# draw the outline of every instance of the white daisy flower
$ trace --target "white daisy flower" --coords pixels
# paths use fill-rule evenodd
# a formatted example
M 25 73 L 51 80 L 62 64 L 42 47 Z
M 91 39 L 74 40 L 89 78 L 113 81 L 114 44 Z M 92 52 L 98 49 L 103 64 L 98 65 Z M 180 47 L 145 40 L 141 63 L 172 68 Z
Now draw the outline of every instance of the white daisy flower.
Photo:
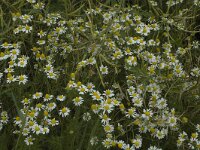
M 43 94 L 41 93 L 43 92 L 35 92 L 37 93 L 33 94 L 33 99 L 37 99 L 41 98 Z
M 56 99 L 59 101 L 64 101 L 66 98 L 66 96 L 62 95 L 58 95 Z
M 108 67 L 106 66 L 101 65 L 100 68 L 101 73 L 104 75 L 104 74 L 108 74 Z
M 65 117 L 69 115 L 70 111 L 70 109 L 66 107 L 64 107 L 60 110 L 59 111 L 59 115 L 62 115 L 60 116 Z

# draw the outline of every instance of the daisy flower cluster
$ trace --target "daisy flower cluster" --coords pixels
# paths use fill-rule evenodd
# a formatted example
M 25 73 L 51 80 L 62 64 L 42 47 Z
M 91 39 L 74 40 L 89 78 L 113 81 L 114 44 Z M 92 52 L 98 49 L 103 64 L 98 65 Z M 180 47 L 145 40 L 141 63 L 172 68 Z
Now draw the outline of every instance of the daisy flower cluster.
M 106 136 L 105 140 L 103 140 L 103 145 L 107 148 L 114 147 L 116 146 L 122 149 L 126 149 L 128 148 L 133 149 L 137 149 L 142 147 L 142 136 L 139 134 L 150 134 L 154 138 L 159 139 L 157 140 L 164 139 L 168 135 L 169 131 L 176 131 L 178 126 L 177 125 L 178 118 L 176 117 L 174 108 L 170 110 L 167 106 L 166 99 L 161 97 L 161 91 L 159 86 L 154 83 L 149 84 L 146 89 L 140 85 L 136 88 L 131 86 L 127 90 L 130 96 L 131 101 L 128 106 L 125 101 L 121 100 L 118 96 L 115 96 L 114 90 L 108 89 L 102 92 L 96 90 L 94 86 L 90 82 L 88 85 L 84 85 L 79 82 L 75 83 L 74 81 L 70 81 L 67 86 L 67 89 L 77 89 L 77 92 L 80 94 L 79 88 L 84 87 L 87 92 L 84 94 L 90 95 L 93 101 L 93 104 L 91 104 L 91 109 L 94 113 L 98 115 L 100 119 L 102 124 L 102 128 L 104 129 Z M 129 130 L 137 129 L 136 135 L 132 135 L 131 143 L 125 143 L 125 141 L 119 140 L 115 137 L 123 137 L 126 133 L 125 128 L 129 128 Z M 145 100 L 142 94 L 147 90 L 150 95 L 150 100 L 148 104 L 148 109 L 145 105 Z M 125 116 L 119 120 L 116 119 L 111 117 L 118 112 Z M 80 102 L 80 97 L 77 97 L 78 101 Z M 75 106 L 79 106 L 75 103 L 74 104 Z
M 177 146 L 180 148 L 185 148 L 199 150 L 200 148 L 200 142 L 199 138 L 200 126 L 198 123 L 195 127 L 196 129 L 197 130 L 189 135 L 184 131 L 183 132 L 179 134 L 177 142 Z
M 180 10 L 177 16 L 173 17 L 163 12 L 159 16 L 155 16 L 154 13 L 144 14 L 142 8 L 137 5 L 130 7 L 121 7 L 117 5 L 108 8 L 102 5 L 96 8 L 86 10 L 83 15 L 67 19 L 58 13 L 46 13 L 44 3 L 33 0 L 27 0 L 27 4 L 33 11 L 28 13 L 18 12 L 12 13 L 13 26 L 14 26 L 13 34 L 19 42 L 12 42 L 4 41 L 0 46 L 0 81 L 2 89 L 5 87 L 16 87 L 16 89 L 26 86 L 28 88 L 19 92 L 21 99 L 20 110 L 13 120 L 14 128 L 14 133 L 20 135 L 22 134 L 27 145 L 32 145 L 39 135 L 49 134 L 50 130 L 60 124 L 62 120 L 78 109 L 84 109 L 88 112 L 84 112 L 81 118 L 85 123 L 91 121 L 93 117 L 98 118 L 103 135 L 103 137 L 91 136 L 90 143 L 93 147 L 99 143 L 109 150 L 110 148 L 128 150 L 143 149 L 154 150 L 162 150 L 162 142 L 172 135 L 177 137 L 177 147 L 184 147 L 186 142 L 189 149 L 200 149 L 200 143 L 198 139 L 199 125 L 197 125 L 197 131 L 189 136 L 182 128 L 182 118 L 183 112 L 177 108 L 175 103 L 180 104 L 182 94 L 195 88 L 198 87 L 200 74 L 199 63 L 192 55 L 194 53 L 198 53 L 199 43 L 193 39 L 193 34 L 185 41 L 186 45 L 181 43 L 183 37 L 173 39 L 173 35 L 187 30 L 187 26 L 180 23 L 179 17 L 185 17 L 185 11 L 190 14 L 190 10 Z M 0 130 L 11 120 L 7 111 L 1 111 Z M 180 5 L 185 1 L 181 0 L 177 1 L 170 0 L 166 2 L 167 9 L 167 13 L 176 5 Z M 154 8 L 155 13 L 158 13 L 156 8 L 160 2 L 149 1 L 149 5 Z M 192 94 L 198 96 L 198 90 L 193 90 Z M 27 90 L 34 89 L 34 91 L 39 91 L 32 94 Z M 194 1 L 193 7 L 198 7 L 197 1 Z M 190 62 L 195 59 L 196 63 L 187 62 L 188 57 Z M 175 96 L 178 90 L 178 98 Z
M 109 12 L 97 9 L 87 11 L 88 15 L 92 14 L 98 18 L 102 17 L 103 26 L 93 31 L 95 40 L 100 41 L 98 44 L 98 51 L 92 50 L 92 47 L 87 51 L 93 55 L 99 55 L 99 61 L 96 61 L 96 66 L 97 74 L 100 70 L 99 77 L 103 87 L 113 86 L 115 90 L 108 89 L 104 91 L 100 91 L 96 89 L 85 90 L 91 97 L 96 103 L 92 104 L 91 108 L 94 113 L 98 115 L 101 120 L 103 128 L 105 132 L 105 138 L 102 143 L 106 148 L 117 147 L 121 149 L 138 149 L 142 147 L 143 139 L 144 134 L 149 135 L 153 138 L 160 140 L 164 139 L 169 136 L 171 131 L 177 134 L 181 123 L 180 116 L 176 114 L 176 110 L 171 106 L 168 105 L 166 86 L 166 82 L 172 82 L 179 79 L 181 86 L 184 80 L 189 80 L 189 78 L 198 77 L 199 73 L 198 67 L 194 68 L 189 71 L 184 70 L 183 64 L 180 58 L 184 56 L 187 52 L 192 50 L 191 46 L 180 47 L 176 48 L 171 42 L 168 37 L 171 31 L 169 25 L 171 22 L 167 23 L 167 28 L 160 25 L 153 16 L 149 18 L 147 23 L 143 22 L 142 16 L 134 13 L 132 9 L 125 9 L 123 12 L 115 8 L 113 10 L 109 10 Z M 124 67 L 125 71 L 127 84 L 116 80 L 117 84 L 109 80 L 109 76 L 114 78 L 123 73 L 119 71 Z M 78 83 L 74 82 L 75 78 L 74 78 L 67 84 L 67 89 L 74 88 L 81 94 L 79 88 L 82 86 L 87 87 L 78 81 Z M 153 35 L 163 30 L 169 33 L 166 34 L 166 40 L 161 41 L 158 34 L 156 38 L 153 38 Z M 128 143 L 119 139 L 122 138 L 128 134 L 133 139 Z M 156 146 L 149 145 L 149 149 L 161 149 Z M 119 110 L 124 117 L 118 118 L 115 115 L 120 115 Z M 132 135 L 126 130 L 134 131 Z M 98 32 L 98 37 L 94 34 Z M 98 62 L 100 62 L 101 66 L 98 66 Z M 116 118 L 112 118 L 113 114 Z M 104 80 L 108 81 L 107 84 Z M 81 66 L 85 68 L 87 66 Z
M 27 63 L 29 59 L 30 58 L 26 55 L 21 54 L 21 49 L 20 51 L 21 45 L 18 41 L 18 43 L 11 43 L 5 42 L 2 44 L 1 45 L 0 60 L 3 66 L 3 63 L 5 67 L 4 67 L 0 70 L 2 71 L 0 74 L 0 80 L 4 80 L 3 84 L 9 84 L 14 82 L 18 82 L 18 84 L 26 84 L 28 80 L 28 76 L 25 73 L 27 72 L 23 71 L 23 70 L 27 65 Z M 18 71 L 21 69 L 22 71 Z M 7 83 L 4 83 L 5 82 Z
M 15 130 L 14 133 L 16 134 L 20 134 L 22 130 L 22 135 L 24 136 L 24 140 L 27 145 L 29 145 L 33 144 L 33 142 L 36 136 L 42 134 L 47 134 L 50 132 L 50 128 L 59 125 L 59 121 L 56 118 L 56 116 L 60 116 L 64 118 L 68 116 L 71 110 L 66 106 L 63 105 L 58 111 L 56 109 L 58 108 L 57 103 L 58 101 L 62 101 L 62 102 L 66 100 L 66 97 L 62 95 L 55 96 L 50 94 L 44 94 L 41 92 L 36 92 L 36 93 L 32 95 L 33 96 L 29 98 L 25 97 L 21 102 L 23 104 L 23 108 L 20 111 L 22 115 L 20 116 L 16 116 L 14 119 Z M 39 120 L 37 119 L 40 118 Z

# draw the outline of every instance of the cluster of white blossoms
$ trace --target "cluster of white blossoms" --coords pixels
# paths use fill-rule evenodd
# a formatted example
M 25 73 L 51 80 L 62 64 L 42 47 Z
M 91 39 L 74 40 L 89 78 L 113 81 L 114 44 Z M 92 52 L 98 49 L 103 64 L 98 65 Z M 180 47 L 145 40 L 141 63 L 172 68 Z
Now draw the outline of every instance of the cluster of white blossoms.
M 178 4 L 180 4 L 184 2 L 184 0 L 175 0 L 177 1 L 171 0 L 169 0 L 165 3 L 169 6 L 168 7 L 174 6 Z
M 29 57 L 25 55 L 21 54 L 21 52 L 20 47 L 21 49 L 20 43 L 15 43 L 11 44 L 11 43 L 4 42 L 1 46 L 2 51 L 0 53 L 0 61 L 4 62 L 5 66 L 6 66 L 3 71 L 2 73 L 1 71 L 0 79 L 6 79 L 5 81 L 8 83 L 18 82 L 20 84 L 26 84 L 26 83 L 28 80 L 28 78 L 24 71 L 17 71 L 21 68 L 25 68 L 27 65 L 27 64 Z
M 57 13 L 38 13 L 34 11 L 27 14 L 13 13 L 13 20 L 16 27 L 13 32 L 16 37 L 23 37 L 30 38 L 30 41 L 17 42 L 11 44 L 6 41 L 0 45 L 0 65 L 5 67 L 0 71 L 0 79 L 3 85 L 14 85 L 19 88 L 21 84 L 33 86 L 36 91 L 41 91 L 29 96 L 23 97 L 20 113 L 14 118 L 15 134 L 22 134 L 25 138 L 25 144 L 30 145 L 37 139 L 37 135 L 50 133 L 51 127 L 57 126 L 60 122 L 59 117 L 66 117 L 73 112 L 74 107 L 79 108 L 86 107 L 89 111 L 84 113 L 82 119 L 89 122 L 93 116 L 99 118 L 104 135 L 104 138 L 94 137 L 90 140 L 91 145 L 95 145 L 100 141 L 105 148 L 117 147 L 124 150 L 133 150 L 142 148 L 144 143 L 150 143 L 154 140 L 162 141 L 172 133 L 176 135 L 182 131 L 181 126 L 181 114 L 177 113 L 172 103 L 173 99 L 168 100 L 169 86 L 178 80 L 183 91 L 186 90 L 184 84 L 184 80 L 197 80 L 200 75 L 200 70 L 198 66 L 194 66 L 186 70 L 183 63 L 182 58 L 198 48 L 198 42 L 190 43 L 182 47 L 173 43 L 170 36 L 174 20 L 168 21 L 162 15 L 160 19 L 150 15 L 146 16 L 140 15 L 141 7 L 135 6 L 132 8 L 122 8 L 117 6 L 110 8 L 99 7 L 85 11 L 85 16 L 67 20 Z M 197 132 L 192 134 L 190 138 L 186 138 L 187 134 L 184 132 L 178 136 L 177 146 L 182 146 L 185 141 L 189 140 L 189 148 L 193 149 L 200 148 L 200 143 L 198 139 L 198 133 L 200 129 Z M 27 0 L 34 9 L 44 9 L 44 4 L 33 0 Z M 9 121 L 7 112 L 2 110 L 0 124 L 0 128 Z M 161 150 L 163 145 L 155 144 L 145 146 L 149 150 Z M 42 89 L 36 86 L 41 83 L 32 83 L 37 76 L 41 78 L 39 82 L 47 84 Z M 184 1 L 180 0 L 175 3 L 169 0 L 166 4 L 170 7 Z M 66 105 L 66 101 L 70 102 L 74 105 L 73 109 Z M 43 94 L 50 90 L 58 94 Z M 70 100 L 67 94 L 71 92 L 74 97 Z M 150 5 L 157 6 L 156 2 L 150 1 Z M 194 87 L 198 82 L 191 82 Z M 55 89 L 61 84 L 62 89 Z M 69 79 L 65 84 L 66 78 Z
M 177 142 L 177 146 L 179 147 L 184 146 L 182 147 L 187 147 L 183 145 L 189 145 L 187 146 L 191 149 L 199 150 L 200 148 L 200 141 L 199 136 L 200 130 L 200 126 L 198 123 L 196 126 L 196 132 L 191 133 L 191 135 L 188 135 L 184 130 L 181 134 L 180 132 Z
M 80 88 L 84 87 L 84 91 L 88 91 L 84 94 L 89 94 L 94 102 L 91 104 L 91 108 L 94 113 L 98 115 L 101 120 L 102 126 L 106 134 L 106 138 L 103 142 L 103 145 L 108 148 L 112 147 L 117 145 L 119 148 L 126 149 L 128 148 L 133 149 L 141 148 L 142 144 L 142 136 L 138 134 L 148 133 L 154 138 L 161 139 L 165 138 L 170 130 L 174 131 L 177 130 L 177 122 L 178 118 L 175 115 L 175 109 L 168 110 L 166 99 L 162 98 L 161 93 L 161 89 L 157 84 L 153 83 L 150 84 L 145 87 L 141 85 L 136 87 L 130 86 L 127 90 L 129 94 L 129 99 L 131 100 L 129 106 L 125 107 L 124 101 L 121 100 L 115 95 L 113 90 L 108 89 L 102 92 L 96 90 L 94 86 L 89 82 L 87 86 L 82 84 L 81 82 L 75 83 L 73 80 L 68 83 L 67 89 L 77 89 L 80 95 Z M 136 137 L 133 137 L 131 144 L 121 140 L 114 138 L 120 135 L 115 135 L 115 130 L 119 130 L 121 132 L 121 136 L 125 136 L 123 135 L 126 134 L 125 128 L 127 128 L 126 123 L 124 126 L 122 123 L 126 121 L 129 128 L 134 128 L 138 129 Z M 146 90 L 149 93 L 151 93 L 150 100 L 148 104 L 148 109 L 146 109 L 145 102 L 143 95 Z M 117 118 L 112 118 L 112 115 L 118 112 L 120 111 L 122 115 L 126 116 L 124 118 L 119 120 L 114 120 Z M 116 121 L 119 124 L 114 125 Z
M 60 123 L 59 122 L 56 117 L 56 116 L 67 117 L 69 114 L 71 110 L 66 106 L 62 106 L 59 110 L 60 111 L 55 110 L 58 109 L 57 102 L 58 101 L 65 101 L 66 97 L 62 95 L 55 96 L 50 94 L 44 94 L 41 92 L 36 92 L 36 93 L 32 95 L 33 96 L 29 98 L 25 98 L 20 102 L 23 104 L 23 108 L 21 110 L 22 115 L 14 117 L 15 130 L 14 133 L 19 134 L 22 130 L 22 134 L 25 138 L 25 141 L 27 145 L 32 145 L 35 138 L 34 137 L 35 135 L 44 134 L 48 134 L 50 131 L 50 127 L 56 126 Z M 55 112 L 57 112 L 57 115 L 55 115 Z M 34 105 L 30 105 L 33 104 L 34 102 Z M 37 119 L 40 118 L 40 120 Z

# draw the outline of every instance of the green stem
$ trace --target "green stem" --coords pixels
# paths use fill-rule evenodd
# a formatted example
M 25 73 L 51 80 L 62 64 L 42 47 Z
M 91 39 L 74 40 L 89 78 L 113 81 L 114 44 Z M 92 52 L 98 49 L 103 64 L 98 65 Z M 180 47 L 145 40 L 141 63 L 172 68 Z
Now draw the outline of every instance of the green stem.
M 102 84 L 105 89 L 105 85 L 103 79 L 103 78 L 99 70 L 98 64 L 96 62 L 96 68 L 99 76 Z

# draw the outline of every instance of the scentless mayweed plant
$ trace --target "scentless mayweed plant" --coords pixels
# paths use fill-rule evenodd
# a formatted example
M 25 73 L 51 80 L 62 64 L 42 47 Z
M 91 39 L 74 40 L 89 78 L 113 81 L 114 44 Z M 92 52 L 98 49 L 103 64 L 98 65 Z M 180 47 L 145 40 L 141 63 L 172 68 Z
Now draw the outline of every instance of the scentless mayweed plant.
M 127 150 L 179 150 L 200 149 L 200 70 L 199 13 L 200 0 L 170 0 L 158 1 L 146 0 L 142 1 L 134 0 L 130 1 L 120 0 L 116 1 L 68 0 L 49 1 L 35 0 L 0 0 L 1 21 L 0 38 L 0 149 L 51 149 L 84 150 L 122 149 Z

